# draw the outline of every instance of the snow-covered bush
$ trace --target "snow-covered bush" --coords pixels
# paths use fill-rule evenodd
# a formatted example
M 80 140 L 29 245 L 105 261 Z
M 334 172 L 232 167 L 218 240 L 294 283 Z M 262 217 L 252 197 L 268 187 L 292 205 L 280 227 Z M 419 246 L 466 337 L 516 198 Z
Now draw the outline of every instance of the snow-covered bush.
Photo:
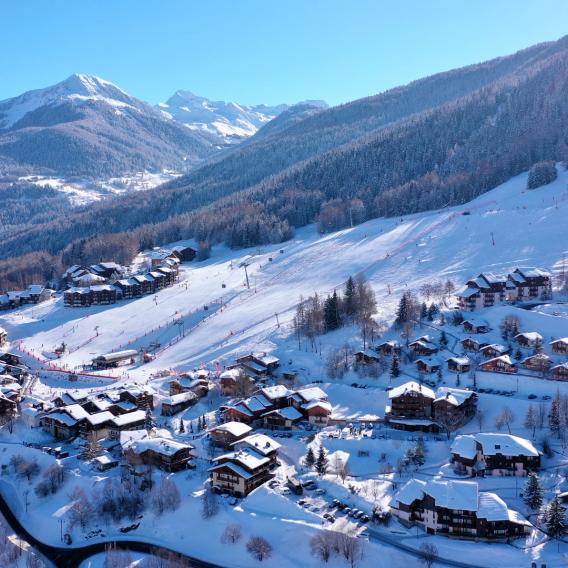
M 552 182 L 557 178 L 557 172 L 555 164 L 553 161 L 543 161 L 535 164 L 530 168 L 527 183 L 527 189 L 534 189 Z

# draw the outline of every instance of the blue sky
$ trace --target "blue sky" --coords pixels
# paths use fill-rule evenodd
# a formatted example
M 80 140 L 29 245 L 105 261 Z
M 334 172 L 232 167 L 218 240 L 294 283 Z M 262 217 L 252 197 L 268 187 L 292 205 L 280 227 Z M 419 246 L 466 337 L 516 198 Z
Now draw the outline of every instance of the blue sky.
M 116 0 L 2 0 L 1 65 L 0 100 L 24 91 L 53 84 L 75 72 L 94 74 L 112 81 L 134 95 L 153 103 L 165 100 L 178 89 L 186 89 L 213 99 L 231 100 L 249 104 L 291 102 L 307 99 L 323 99 L 334 105 L 376 93 L 427 75 L 503 55 L 539 42 L 557 39 L 568 32 L 568 1 L 562 0 Z

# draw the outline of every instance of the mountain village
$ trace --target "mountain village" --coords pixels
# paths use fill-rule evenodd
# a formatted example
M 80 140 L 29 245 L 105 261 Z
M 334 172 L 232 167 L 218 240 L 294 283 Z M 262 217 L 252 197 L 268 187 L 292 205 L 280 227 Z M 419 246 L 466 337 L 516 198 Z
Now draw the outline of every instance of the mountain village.
M 31 532 L 51 518 L 45 540 L 69 546 L 121 535 L 158 539 L 157 518 L 162 541 L 181 539 L 192 553 L 225 566 L 249 566 L 251 557 L 284 566 L 335 563 L 339 566 L 370 566 L 376 546 L 395 563 L 402 551 L 435 561 L 456 562 L 457 551 L 465 547 L 460 566 L 489 566 L 498 547 L 501 566 L 555 566 L 568 555 L 565 533 L 568 403 L 568 320 L 565 263 L 530 265 L 512 260 L 498 266 L 486 256 L 460 271 L 461 278 L 432 274 L 417 284 L 405 280 L 414 272 L 407 259 L 433 238 L 419 227 L 414 238 L 396 242 L 402 221 L 385 220 L 355 229 L 354 240 L 375 232 L 388 248 L 365 260 L 380 268 L 400 256 L 399 280 L 376 288 L 373 272 L 352 261 L 353 276 L 313 297 L 309 287 L 284 310 L 262 294 L 311 265 L 318 271 L 315 255 L 300 263 L 292 243 L 239 254 L 213 248 L 210 258 L 199 261 L 196 243 L 182 242 L 142 252 L 131 267 L 108 259 L 89 266 L 72 266 L 46 287 L 38 284 L 0 296 L 0 406 L 3 496 L 18 512 L 21 521 Z M 520 207 L 510 199 L 542 199 L 521 190 L 523 177 L 494 191 L 497 205 L 475 202 L 450 214 L 450 223 L 468 223 L 507 206 L 515 216 Z M 565 171 L 551 188 L 553 201 L 566 200 Z M 248 327 L 238 329 L 230 310 L 251 318 Z M 207 533 L 187 534 L 192 523 L 200 523 Z M 434 232 L 441 225 L 427 221 Z

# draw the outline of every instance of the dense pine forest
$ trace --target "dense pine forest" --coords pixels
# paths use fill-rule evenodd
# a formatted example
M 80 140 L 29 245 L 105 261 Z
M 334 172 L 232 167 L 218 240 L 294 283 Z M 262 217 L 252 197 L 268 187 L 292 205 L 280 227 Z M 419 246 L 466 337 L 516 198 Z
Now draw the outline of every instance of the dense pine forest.
M 15 257 L 38 252 L 62 264 L 96 262 L 113 250 L 123 261 L 141 249 L 185 238 L 212 243 L 222 242 L 234 248 L 280 242 L 293 236 L 294 229 L 316 221 L 321 232 L 331 231 L 380 216 L 397 216 L 464 203 L 544 160 L 565 161 L 568 157 L 568 140 L 566 136 L 568 85 L 568 37 L 557 42 L 536 46 L 509 57 L 439 75 L 372 97 L 313 114 L 271 134 L 255 137 L 215 161 L 166 186 L 102 202 L 64 214 L 56 209 L 52 219 L 46 219 L 39 207 L 33 218 L 3 231 L 0 246 L 0 258 L 11 259 L 5 266 L 21 266 L 18 284 L 29 283 L 28 260 Z M 16 284 L 4 269 L 0 269 L 0 289 Z

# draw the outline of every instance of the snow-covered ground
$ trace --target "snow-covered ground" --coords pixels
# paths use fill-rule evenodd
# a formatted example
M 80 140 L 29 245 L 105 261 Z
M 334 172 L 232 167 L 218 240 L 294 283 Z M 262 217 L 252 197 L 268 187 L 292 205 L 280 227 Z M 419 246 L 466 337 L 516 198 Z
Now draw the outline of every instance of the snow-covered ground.
M 86 180 L 68 179 L 35 175 L 21 177 L 18 181 L 24 181 L 42 187 L 47 187 L 65 194 L 73 206 L 84 205 L 114 195 L 119 195 L 129 192 L 147 190 L 174 179 L 183 174 L 168 170 L 158 172 L 140 172 L 115 178 L 96 180 Z
M 386 387 L 397 385 L 417 376 L 412 365 L 404 365 L 402 376 L 392 381 L 386 372 L 377 378 L 357 376 L 352 370 L 344 379 L 327 379 L 325 365 L 327 351 L 349 344 L 355 351 L 363 346 L 355 327 L 346 327 L 321 337 L 315 353 L 291 336 L 291 321 L 298 298 L 342 287 L 348 276 L 363 273 L 374 289 L 379 304 L 376 319 L 389 325 L 402 292 L 430 282 L 451 279 L 458 284 L 481 271 L 505 272 L 516 266 L 534 265 L 559 271 L 564 254 L 568 254 L 565 221 L 568 217 L 568 175 L 563 169 L 555 182 L 535 190 L 526 190 L 526 175 L 518 176 L 467 205 L 395 219 L 377 219 L 353 228 L 320 237 L 313 226 L 302 229 L 291 242 L 242 251 L 216 247 L 209 261 L 182 265 L 179 283 L 150 297 L 86 309 L 63 308 L 62 298 L 0 315 L 0 325 L 8 330 L 13 347 L 44 362 L 52 358 L 54 348 L 64 342 L 69 349 L 57 363 L 70 369 L 87 365 L 94 356 L 118 349 L 147 347 L 159 343 L 156 360 L 108 372 L 119 381 L 151 383 L 157 392 L 164 392 L 167 379 L 155 377 L 159 371 L 228 364 L 249 351 L 271 351 L 281 359 L 282 369 L 296 370 L 302 383 L 316 382 L 327 391 L 342 437 L 318 436 L 313 443 L 321 442 L 329 452 L 330 461 L 347 460 L 353 492 L 333 472 L 318 482 L 328 497 L 310 500 L 310 507 L 319 509 L 333 496 L 369 512 L 374 501 L 387 505 L 394 484 L 406 481 L 388 473 L 415 441 L 408 434 L 377 427 L 372 438 L 355 435 L 342 428 L 350 421 L 372 421 L 383 416 L 387 398 Z M 265 535 L 275 547 L 272 566 L 315 566 L 319 563 L 309 552 L 309 537 L 322 527 L 321 513 L 298 506 L 298 498 L 265 485 L 235 507 L 223 499 L 220 514 L 209 522 L 200 520 L 200 497 L 208 463 L 203 451 L 197 472 L 174 474 L 183 499 L 183 508 L 159 517 L 146 513 L 136 536 L 167 543 L 176 548 L 226 566 L 249 566 L 251 562 L 243 544 L 252 533 Z M 563 565 L 568 546 L 542 543 L 538 536 L 511 545 L 470 543 L 427 536 L 392 522 L 385 536 L 415 548 L 430 539 L 445 558 L 469 559 L 485 566 L 493 566 L 496 552 L 502 567 L 528 566 L 533 559 L 552 567 Z M 512 376 L 477 372 L 477 386 L 488 391 L 479 394 L 479 406 L 484 412 L 484 430 L 494 429 L 495 418 L 506 405 L 513 411 L 512 433 L 532 437 L 523 424 L 529 404 L 543 403 L 566 385 L 532 376 Z M 529 311 L 506 305 L 479 314 L 493 328 L 482 340 L 502 342 L 498 325 L 506 315 L 517 315 L 523 331 L 540 331 L 546 342 L 568 334 L 568 311 L 562 303 L 552 302 Z M 60 528 L 56 523 L 44 524 L 66 505 L 74 483 L 90 490 L 108 474 L 96 475 L 81 460 L 74 460 L 69 486 L 60 494 L 42 501 L 32 496 L 25 523 L 57 543 Z M 447 465 L 450 441 L 429 436 L 427 462 L 415 475 L 425 479 L 437 474 L 452 475 Z M 361 566 L 375 566 L 379 556 L 387 566 L 418 566 L 418 560 L 372 538 Z M 294 467 L 303 478 L 314 476 L 299 465 L 308 440 L 297 435 L 282 441 L 280 480 Z M 483 490 L 496 490 L 514 510 L 527 513 L 514 478 L 488 478 L 481 481 Z M 567 490 L 565 476 L 548 474 L 565 468 L 566 456 L 559 455 L 545 463 L 544 481 L 547 500 L 558 490 Z M 48 399 L 57 391 L 71 386 L 64 375 L 43 370 L 33 393 Z M 244 541 L 232 547 L 219 544 L 222 531 L 230 521 L 243 525 Z M 18 425 L 12 436 L 2 433 L 2 464 L 14 452 L 9 441 L 30 435 Z M 72 388 L 105 389 L 114 379 L 82 377 Z M 180 415 L 188 421 L 214 408 L 203 401 Z M 450 337 L 449 349 L 459 353 L 459 329 L 447 323 L 443 328 Z M 445 371 L 439 383 L 455 387 L 457 376 Z M 441 325 L 415 330 L 415 334 L 440 334 Z M 480 425 L 472 420 L 461 432 L 479 432 Z M 472 386 L 472 379 L 462 375 L 460 387 Z M 103 527 L 107 536 L 116 534 L 118 527 Z M 187 530 L 196 521 L 207 530 Z M 38 369 L 42 364 L 27 355 L 27 361 Z M 14 499 L 22 500 L 22 488 L 14 490 Z M 537 430 L 536 441 L 546 435 L 546 430 Z M 250 288 L 246 285 L 244 264 L 246 264 Z M 169 424 L 177 430 L 178 415 Z M 36 430 L 34 437 L 41 442 L 43 434 Z M 40 461 L 52 458 L 38 452 Z M 329 565 L 343 565 L 337 558 Z

